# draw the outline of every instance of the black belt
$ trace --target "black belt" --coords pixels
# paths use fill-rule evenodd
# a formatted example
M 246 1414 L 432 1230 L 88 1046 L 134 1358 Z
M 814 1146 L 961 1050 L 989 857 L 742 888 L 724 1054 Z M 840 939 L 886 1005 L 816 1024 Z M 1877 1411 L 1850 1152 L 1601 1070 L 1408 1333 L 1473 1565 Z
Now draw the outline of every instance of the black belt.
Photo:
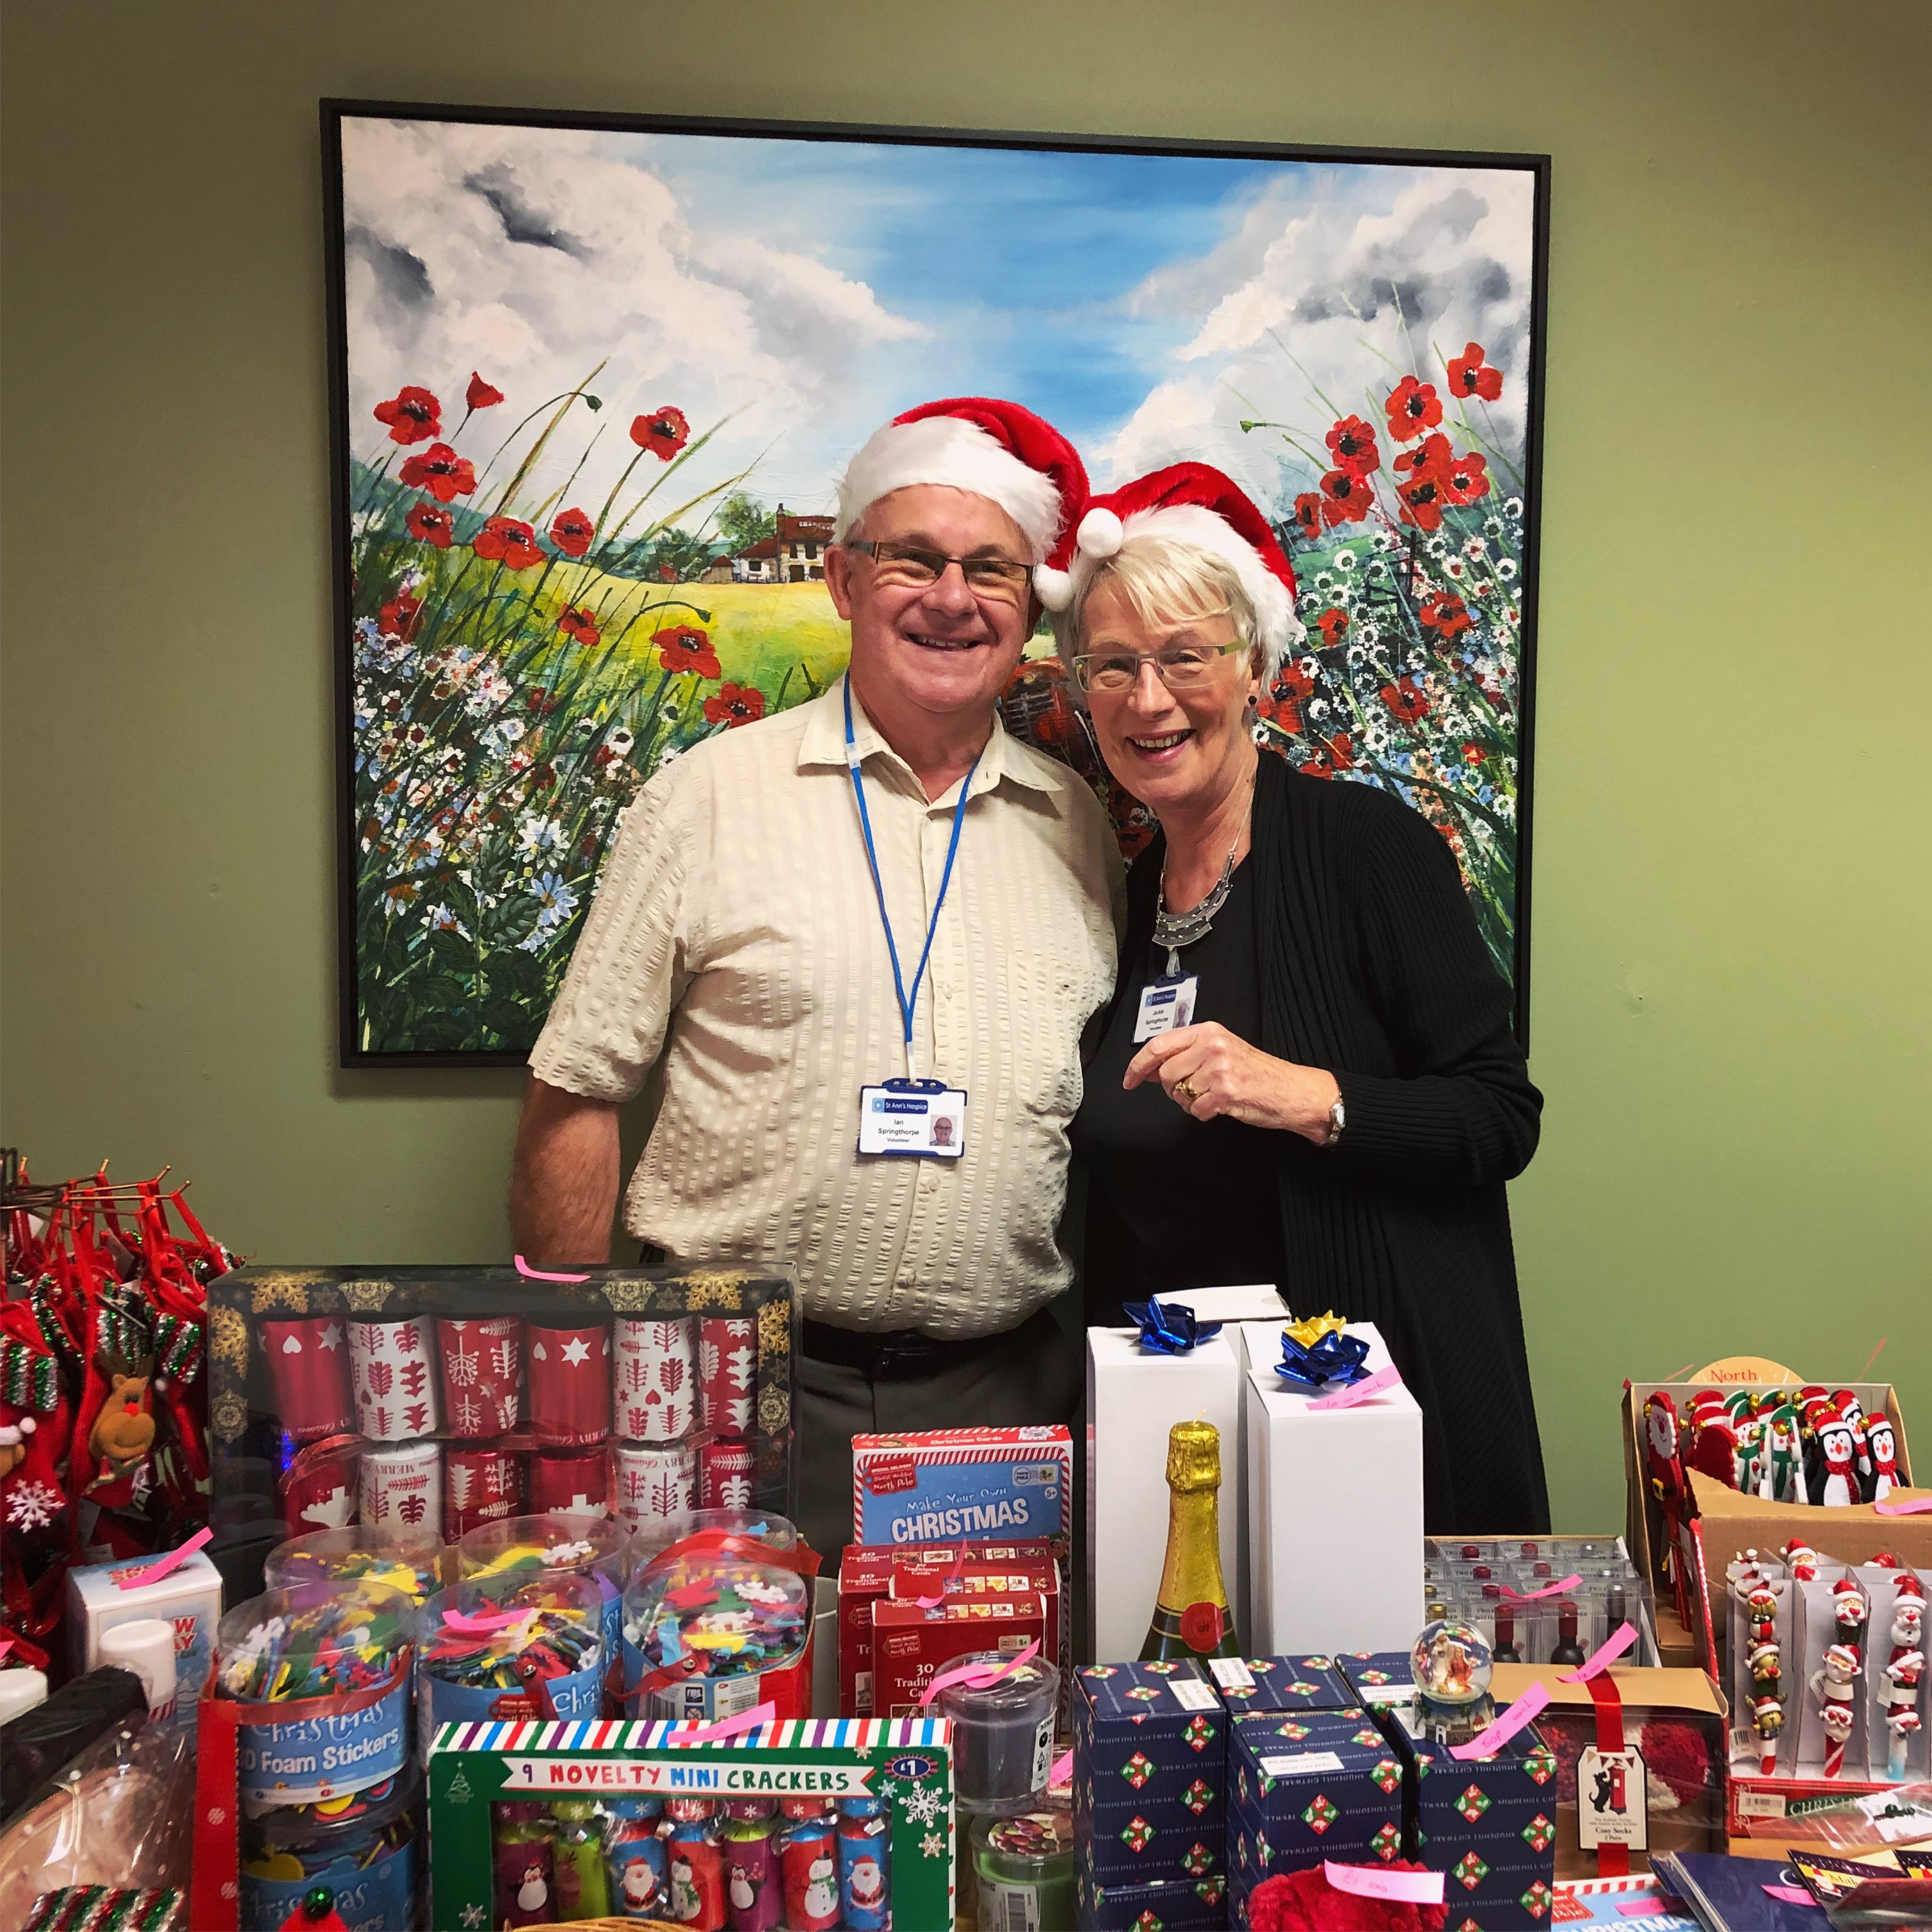
M 1005 1348 L 1038 1322 L 1054 1327 L 1052 1317 L 1041 1310 L 1018 1329 L 969 1339 L 944 1340 L 909 1330 L 880 1332 L 842 1328 L 807 1318 L 803 1323 L 803 1352 L 808 1358 L 835 1366 L 850 1368 L 883 1379 L 913 1379 L 966 1366 L 997 1349 Z

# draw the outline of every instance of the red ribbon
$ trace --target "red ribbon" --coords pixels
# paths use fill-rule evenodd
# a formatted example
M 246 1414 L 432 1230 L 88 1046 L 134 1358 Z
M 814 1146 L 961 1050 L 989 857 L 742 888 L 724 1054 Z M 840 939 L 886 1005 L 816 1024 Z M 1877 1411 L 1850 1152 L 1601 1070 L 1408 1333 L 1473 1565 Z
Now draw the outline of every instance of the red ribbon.
M 1622 1751 L 1625 1747 L 1620 1691 L 1613 1677 L 1604 1669 L 1584 1678 L 1595 1708 L 1598 1749 L 1607 1752 Z M 1619 1844 L 1606 1844 L 1597 1847 L 1599 1875 L 1606 1878 L 1628 1876 L 1630 1870 L 1629 1847 Z M 1632 1801 L 1647 1805 L 1647 1793 L 1640 1788 Z

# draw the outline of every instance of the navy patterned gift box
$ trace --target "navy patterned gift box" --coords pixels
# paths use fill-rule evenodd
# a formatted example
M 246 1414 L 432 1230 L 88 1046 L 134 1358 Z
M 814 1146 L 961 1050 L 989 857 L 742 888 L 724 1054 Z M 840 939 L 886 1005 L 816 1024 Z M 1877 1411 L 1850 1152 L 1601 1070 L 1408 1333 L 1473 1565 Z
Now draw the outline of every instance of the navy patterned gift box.
M 1196 1881 L 1168 1881 L 1138 1885 L 1088 1886 L 1083 1882 L 1076 1886 L 1076 1904 L 1079 1926 L 1105 1932 L 1226 1932 L 1228 1914 L 1228 1881 L 1225 1874 L 1218 1873 Z
M 1239 1720 L 1257 1712 L 1336 1709 L 1360 1702 L 1348 1690 L 1330 1657 L 1310 1656 L 1211 1660 L 1208 1666 L 1231 1716 Z
M 1235 1725 L 1229 1747 L 1228 1858 L 1237 1924 L 1246 1924 L 1246 1900 L 1255 1886 L 1275 1873 L 1308 1868 L 1329 1858 L 1349 1864 L 1390 1862 L 1402 1856 L 1404 1771 L 1401 1759 L 1364 1713 L 1353 1712 L 1245 1719 Z
M 1337 1655 L 1334 1663 L 1354 1692 L 1354 1700 L 1376 1710 L 1400 1704 L 1413 1704 L 1416 1696 L 1412 1654 L 1406 1651 L 1345 1653 Z
M 1074 1700 L 1076 1874 L 1090 1892 L 1166 1880 L 1190 1886 L 1225 1870 L 1228 1720 L 1216 1691 L 1197 1663 L 1176 1662 L 1084 1666 L 1076 1675 Z

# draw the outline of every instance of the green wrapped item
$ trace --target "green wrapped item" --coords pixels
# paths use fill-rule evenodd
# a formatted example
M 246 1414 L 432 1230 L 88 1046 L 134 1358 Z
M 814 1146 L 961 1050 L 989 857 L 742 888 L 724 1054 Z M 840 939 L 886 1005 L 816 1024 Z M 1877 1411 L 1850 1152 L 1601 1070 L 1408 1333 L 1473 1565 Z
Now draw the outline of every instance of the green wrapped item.
M 554 1887 L 559 1922 L 572 1922 L 610 1916 L 613 1911 L 596 1802 L 589 1800 L 554 1801 L 548 1808 L 558 1826 L 555 1836 Z

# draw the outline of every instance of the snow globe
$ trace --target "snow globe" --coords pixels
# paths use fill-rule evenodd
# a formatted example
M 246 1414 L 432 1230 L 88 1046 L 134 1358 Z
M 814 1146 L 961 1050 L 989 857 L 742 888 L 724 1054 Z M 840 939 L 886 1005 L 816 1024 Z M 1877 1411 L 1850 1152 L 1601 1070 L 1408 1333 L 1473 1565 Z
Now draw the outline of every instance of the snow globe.
M 1425 1738 L 1448 1747 L 1466 1744 L 1488 1726 L 1495 1715 L 1490 1691 L 1494 1665 L 1490 1645 L 1472 1625 L 1458 1618 L 1444 1617 L 1429 1622 L 1416 1640 L 1411 1655 L 1418 1692 L 1419 1726 Z

